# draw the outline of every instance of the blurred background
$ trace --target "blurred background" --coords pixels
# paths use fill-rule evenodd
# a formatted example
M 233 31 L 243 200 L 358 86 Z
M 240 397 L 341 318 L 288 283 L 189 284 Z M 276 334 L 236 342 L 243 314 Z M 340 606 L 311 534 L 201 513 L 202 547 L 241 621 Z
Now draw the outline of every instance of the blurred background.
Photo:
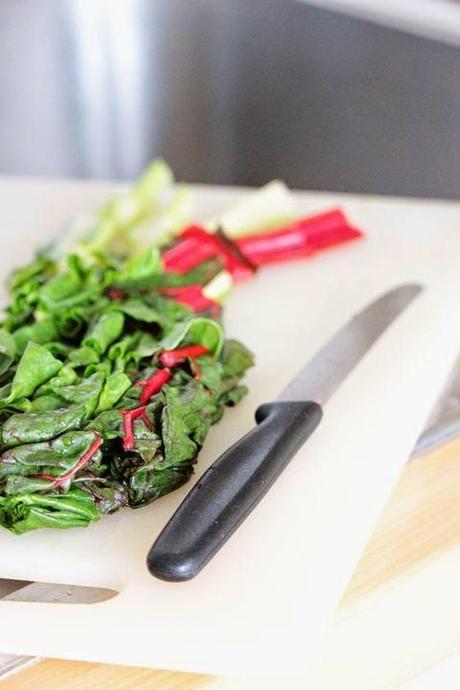
M 372 193 L 460 198 L 460 4 L 451 0 L 343 1 L 311 3 L 289 0 L 0 0 L 0 173 L 55 176 L 134 178 L 153 156 L 164 155 L 182 181 L 257 185 L 280 176 L 293 187 Z

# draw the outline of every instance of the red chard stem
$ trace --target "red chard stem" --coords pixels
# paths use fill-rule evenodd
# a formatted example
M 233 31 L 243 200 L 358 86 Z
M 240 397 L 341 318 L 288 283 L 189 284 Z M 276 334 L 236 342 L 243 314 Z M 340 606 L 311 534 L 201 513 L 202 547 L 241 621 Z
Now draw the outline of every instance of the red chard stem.
M 139 385 L 143 388 L 139 398 L 141 405 L 146 405 L 154 395 L 160 391 L 164 384 L 168 382 L 171 377 L 171 372 L 169 368 L 158 369 L 156 373 L 144 381 L 140 381 Z
M 181 363 L 188 358 L 194 359 L 207 353 L 208 352 L 207 348 L 201 345 L 193 345 L 173 350 L 165 350 L 159 357 L 161 363 L 166 367 L 174 367 Z

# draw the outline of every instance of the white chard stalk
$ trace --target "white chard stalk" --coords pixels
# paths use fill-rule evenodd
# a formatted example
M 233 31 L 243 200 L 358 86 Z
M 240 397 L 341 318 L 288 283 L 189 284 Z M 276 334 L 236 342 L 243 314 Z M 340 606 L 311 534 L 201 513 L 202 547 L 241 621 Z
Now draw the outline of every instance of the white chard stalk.
M 206 229 L 211 232 L 215 232 L 221 227 L 227 236 L 234 239 L 244 236 L 276 229 L 292 221 L 295 217 L 293 199 L 288 187 L 282 181 L 274 180 L 252 194 L 247 198 L 233 206 L 219 215 L 209 220 L 205 225 Z

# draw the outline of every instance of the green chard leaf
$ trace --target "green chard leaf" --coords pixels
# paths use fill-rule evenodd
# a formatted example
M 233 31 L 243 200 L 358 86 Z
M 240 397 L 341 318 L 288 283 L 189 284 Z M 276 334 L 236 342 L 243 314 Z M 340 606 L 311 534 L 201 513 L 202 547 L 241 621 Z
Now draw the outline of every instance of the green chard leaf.
M 49 412 L 55 410 L 62 409 L 63 403 L 62 399 L 56 395 L 52 394 L 44 394 L 46 395 L 41 395 L 30 402 L 30 405 L 27 411 L 33 413 Z
M 224 343 L 220 358 L 224 368 L 224 376 L 239 377 L 245 374 L 248 368 L 254 366 L 254 356 L 243 344 L 236 340 L 228 339 Z
M 55 324 L 52 319 L 44 319 L 29 325 L 23 326 L 15 331 L 13 335 L 17 348 L 18 353 L 22 354 L 26 348 L 29 342 L 45 345 L 56 339 L 58 336 L 58 332 Z
M 17 349 L 15 338 L 10 333 L 4 329 L 0 329 L 0 376 L 6 373 L 15 360 Z
M 140 289 L 152 287 L 158 284 L 158 279 L 162 270 L 162 265 L 159 251 L 156 247 L 152 247 L 140 255 L 135 255 L 127 260 L 124 265 L 115 282 L 115 286 L 126 289 Z
M 56 341 L 52 341 L 44 344 L 47 350 L 54 356 L 59 359 L 63 360 L 70 354 L 72 350 L 71 346 L 65 344 L 61 342 Z
M 86 310 L 82 308 L 66 308 L 61 311 L 55 312 L 54 315 L 55 323 L 60 337 L 73 340 L 81 336 L 82 331 L 85 329 L 89 321 L 90 317 Z
M 125 336 L 111 346 L 108 352 L 108 356 L 109 360 L 114 361 L 122 359 L 123 360 L 128 360 L 133 356 L 138 344 L 142 337 L 149 335 L 147 334 L 142 334 L 138 331 L 136 332 Z
M 93 414 L 97 406 L 105 379 L 104 373 L 96 372 L 94 374 L 75 383 L 69 384 L 72 379 L 71 374 L 68 375 L 67 383 L 64 386 L 58 378 L 52 388 L 53 392 L 60 396 L 63 401 L 68 404 L 85 404 L 88 410 L 88 415 Z M 67 370 L 73 373 L 70 367 Z
M 56 491 L 48 494 L 36 493 L 25 493 L 0 498 L 0 523 L 16 534 L 22 534 L 28 531 L 44 527 L 58 528 L 62 529 L 73 527 L 87 527 L 90 523 L 99 519 L 100 511 L 93 496 L 84 490 L 77 488 L 73 488 L 65 494 Z
M 180 323 L 162 340 L 160 349 L 173 349 L 190 344 L 200 344 L 207 348 L 208 352 L 217 357 L 222 349 L 224 337 L 222 327 L 215 321 L 211 319 L 203 317 L 191 318 L 184 323 Z
M 80 298 L 83 286 L 84 287 L 81 276 L 74 270 L 67 270 L 64 272 L 58 273 L 41 288 L 40 297 L 45 306 L 52 305 L 75 297 Z
M 29 412 L 21 414 L 13 414 L 4 422 L 2 430 L 2 443 L 4 448 L 9 448 L 28 443 L 34 443 L 52 439 L 68 431 L 81 429 L 94 414 L 98 404 L 104 380 L 104 375 L 97 373 L 76 385 L 59 388 L 59 395 L 63 402 L 63 408 L 41 412 Z
M 35 392 L 35 396 L 42 396 L 50 393 L 58 395 L 63 388 L 77 382 L 78 377 L 74 369 L 68 365 L 63 365 L 55 376 L 37 388 Z
M 137 321 L 143 322 L 151 324 L 154 323 L 162 326 L 165 322 L 165 320 L 157 310 L 147 304 L 144 300 L 139 297 L 132 297 L 124 301 L 117 303 L 114 308 L 129 316 Z
M 106 380 L 100 396 L 98 407 L 95 413 L 99 413 L 113 408 L 131 386 L 131 381 L 128 376 L 122 372 L 116 372 L 108 376 Z
M 88 410 L 84 404 L 43 412 L 29 412 L 21 414 L 14 414 L 5 421 L 2 430 L 2 441 L 3 447 L 8 448 L 28 443 L 33 443 L 52 439 L 67 431 L 81 429 L 89 419 Z
M 62 362 L 53 357 L 46 348 L 36 343 L 29 343 L 26 348 L 19 362 L 17 370 L 12 382 L 10 395 L 5 402 L 8 403 L 19 399 L 28 397 L 32 395 L 38 386 L 51 378 L 59 371 L 62 366 Z
M 97 353 L 92 347 L 88 346 L 83 346 L 72 351 L 69 355 L 69 359 L 73 367 L 85 367 L 91 364 L 95 364 L 99 362 L 99 358 Z
M 8 450 L 0 456 L 0 479 L 12 475 L 21 475 L 25 476 L 38 475 L 46 468 L 47 472 L 56 476 L 70 470 L 96 439 L 96 432 L 88 430 L 67 432 L 51 441 L 24 444 Z
M 45 256 L 38 256 L 34 261 L 27 265 L 14 271 L 10 280 L 10 286 L 13 291 L 38 276 L 42 276 L 52 271 L 54 267 L 54 263 Z
M 150 357 L 161 349 L 161 342 L 148 333 L 143 333 L 138 342 L 134 350 L 133 354 L 136 361 L 138 361 L 145 358 Z
M 82 342 L 83 346 L 90 347 L 96 352 L 99 357 L 103 355 L 110 345 L 119 338 L 122 332 L 124 323 L 124 317 L 122 313 L 118 311 L 110 311 L 102 314 L 95 322 Z
M 122 411 L 117 409 L 112 409 L 99 413 L 88 425 L 91 430 L 98 432 L 105 440 L 112 440 L 118 438 L 122 438 L 123 434 L 123 418 Z

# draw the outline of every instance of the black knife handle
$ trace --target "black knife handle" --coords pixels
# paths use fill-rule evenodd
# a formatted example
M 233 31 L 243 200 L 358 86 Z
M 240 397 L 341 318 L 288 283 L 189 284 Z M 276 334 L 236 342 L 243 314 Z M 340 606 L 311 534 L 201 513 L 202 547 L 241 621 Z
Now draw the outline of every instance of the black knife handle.
M 147 557 L 147 566 L 152 575 L 163 580 L 174 582 L 189 580 L 195 577 L 238 527 L 266 493 L 279 475 L 320 422 L 322 415 L 321 406 L 314 402 L 275 402 L 261 405 L 256 412 L 257 426 L 222 454 L 209 468 L 191 490 L 162 531 L 151 548 Z

